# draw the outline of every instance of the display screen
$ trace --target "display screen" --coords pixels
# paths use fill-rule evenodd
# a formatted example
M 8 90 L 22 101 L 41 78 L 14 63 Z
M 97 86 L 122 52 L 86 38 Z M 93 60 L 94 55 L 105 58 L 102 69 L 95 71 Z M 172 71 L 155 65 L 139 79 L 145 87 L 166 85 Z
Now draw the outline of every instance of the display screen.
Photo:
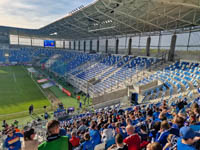
M 51 40 L 44 40 L 44 47 L 55 47 L 55 41 Z

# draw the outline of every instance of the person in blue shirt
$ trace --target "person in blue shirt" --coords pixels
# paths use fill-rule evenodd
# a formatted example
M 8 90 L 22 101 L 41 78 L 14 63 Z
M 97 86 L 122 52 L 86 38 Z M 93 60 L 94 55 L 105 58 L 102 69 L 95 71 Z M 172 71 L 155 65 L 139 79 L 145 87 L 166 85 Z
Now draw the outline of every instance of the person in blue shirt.
M 164 145 L 166 146 L 162 148 L 164 149 L 162 150 L 172 150 L 176 149 L 177 145 L 177 138 L 179 137 L 175 136 L 177 135 L 169 134 L 167 138 L 168 143 Z
M 7 129 L 6 134 L 7 132 L 7 137 L 4 143 L 5 147 L 9 150 L 20 150 L 21 148 L 21 144 L 20 137 L 22 137 L 24 136 L 20 133 L 15 133 L 14 129 L 11 127 Z
M 153 122 L 152 129 L 149 134 L 149 137 L 153 143 L 155 141 L 156 137 L 157 134 L 160 129 L 161 122 L 155 122 L 154 124 Z
M 156 107 L 155 112 L 153 114 L 153 119 L 155 119 L 159 117 L 160 111 L 159 113 L 159 109 L 160 108 Z
M 122 138 L 126 138 L 126 136 L 127 136 L 125 132 L 121 127 L 121 123 L 119 122 L 116 123 L 115 133 L 118 134 L 120 134 L 124 137 Z
M 60 128 L 59 135 L 62 136 L 66 136 L 67 133 L 65 129 L 64 128 Z
M 85 141 L 81 144 L 82 150 L 94 150 L 94 146 L 91 140 L 90 141 L 90 137 L 89 133 L 85 133 L 84 135 L 84 139 Z
M 196 149 L 193 145 L 196 141 L 200 140 L 200 134 L 199 134 L 195 132 L 189 127 L 182 127 L 180 130 L 180 136 L 182 136 L 178 139 L 177 144 L 177 150 L 196 150 Z
M 170 133 L 170 126 L 168 122 L 169 121 L 164 120 L 166 121 L 162 121 L 161 124 L 161 128 L 159 132 L 157 133 L 156 138 L 156 142 L 160 143 L 163 147 L 164 147 L 167 142 L 167 138 Z
M 99 144 L 100 144 L 101 140 L 101 136 L 98 130 L 97 129 L 96 123 L 95 125 L 94 123 L 91 127 L 91 131 L 90 129 L 89 134 L 91 138 L 91 140 L 94 145 L 94 147 Z
M 175 135 L 179 137 L 179 132 L 180 128 L 184 126 L 185 119 L 184 118 L 177 115 L 177 116 L 174 117 L 172 127 L 170 131 L 170 133 Z

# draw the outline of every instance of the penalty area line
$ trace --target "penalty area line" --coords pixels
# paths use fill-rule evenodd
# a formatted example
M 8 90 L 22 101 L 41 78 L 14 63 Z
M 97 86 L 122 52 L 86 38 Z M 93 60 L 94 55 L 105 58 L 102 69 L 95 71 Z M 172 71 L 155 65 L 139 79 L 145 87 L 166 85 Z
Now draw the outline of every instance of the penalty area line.
M 14 72 L 13 74 L 13 78 L 16 83 L 16 77 Z

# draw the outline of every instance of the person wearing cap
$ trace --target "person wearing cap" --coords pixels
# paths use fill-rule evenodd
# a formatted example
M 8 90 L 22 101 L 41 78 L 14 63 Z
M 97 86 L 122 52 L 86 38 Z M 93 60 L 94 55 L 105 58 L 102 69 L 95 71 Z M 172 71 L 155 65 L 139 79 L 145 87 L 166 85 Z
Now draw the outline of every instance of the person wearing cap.
M 180 130 L 180 136 L 182 136 L 178 139 L 177 144 L 177 150 L 196 150 L 196 149 L 193 145 L 196 141 L 200 140 L 200 134 L 195 132 L 189 127 L 182 127 Z
M 34 140 L 35 134 L 34 128 L 33 130 L 32 128 L 24 132 L 24 141 L 22 145 L 22 150 L 38 150 L 38 146 L 39 144 L 38 140 Z
M 72 148 L 72 146 L 70 142 L 69 143 L 69 138 L 66 136 L 60 136 L 59 134 L 60 130 L 60 126 L 59 121 L 55 120 L 52 120 L 48 122 L 47 126 L 47 130 L 48 134 L 47 141 L 44 142 L 38 146 L 38 150 L 71 150 Z
M 5 147 L 9 150 L 20 150 L 21 148 L 21 144 L 20 137 L 22 137 L 24 136 L 20 133 L 15 133 L 14 129 L 11 127 L 9 127 L 6 131 L 7 137 L 4 143 Z

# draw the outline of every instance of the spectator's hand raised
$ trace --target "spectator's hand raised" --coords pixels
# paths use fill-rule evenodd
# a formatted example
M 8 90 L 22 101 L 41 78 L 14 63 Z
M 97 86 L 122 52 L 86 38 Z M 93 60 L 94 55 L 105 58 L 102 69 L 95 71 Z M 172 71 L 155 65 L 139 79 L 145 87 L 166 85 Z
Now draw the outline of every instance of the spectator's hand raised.
M 200 140 L 200 137 L 194 137 L 194 139 L 193 139 L 195 142 Z
M 115 145 L 114 143 L 112 146 L 107 149 L 110 150 L 111 150 L 117 147 L 116 143 Z

